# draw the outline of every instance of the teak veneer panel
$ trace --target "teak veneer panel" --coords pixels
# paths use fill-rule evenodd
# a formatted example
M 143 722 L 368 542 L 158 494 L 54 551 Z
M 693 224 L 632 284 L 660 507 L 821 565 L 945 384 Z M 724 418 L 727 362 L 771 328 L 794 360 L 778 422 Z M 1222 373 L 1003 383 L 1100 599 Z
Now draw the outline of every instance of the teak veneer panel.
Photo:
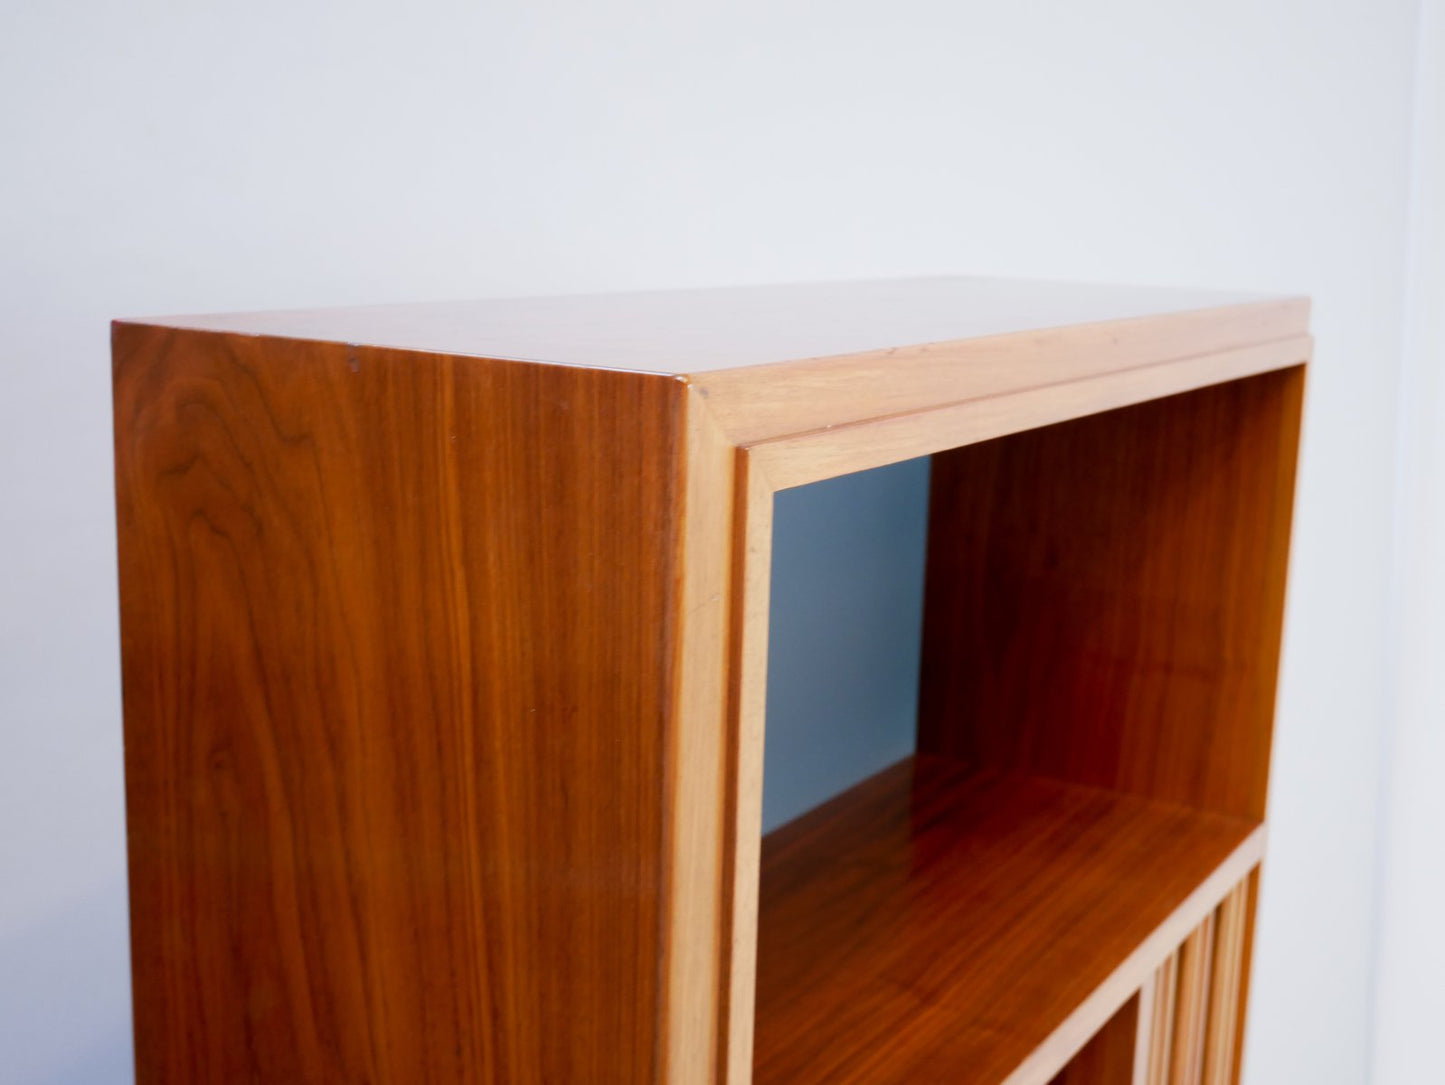
M 149 1081 L 450 1081 L 516 1083 L 655 1080 L 661 1073 L 668 912 L 671 752 L 678 728 L 669 644 L 678 634 L 683 386 L 655 377 L 500 364 L 370 349 L 121 328 L 116 339 L 119 509 L 137 1076 Z
M 956 449 L 934 458 L 918 748 L 988 765 L 1128 791 L 1257 819 L 1264 816 L 1303 375 L 1297 366 Z
M 975 770 L 946 759 L 921 756 L 887 770 L 764 838 L 759 930 L 755 1080 L 762 1085 L 820 1082 L 882 1085 L 937 1081 L 985 1085 L 1044 1085 L 1145 981 L 1162 958 L 1259 859 L 1263 837 L 1255 822 L 1053 781 Z
M 1018 1061 L 1011 1084 L 1045 1082 L 1139 991 L 1137 1017 L 1154 1019 L 1144 980 L 1257 859 L 1299 393 L 1309 346 L 1306 299 L 956 278 L 372 307 L 120 322 L 114 327 L 116 459 L 137 1075 L 140 1081 L 456 1081 L 559 1085 L 749 1085 L 757 1027 L 760 1080 L 788 1080 L 789 1044 L 809 1052 L 813 1009 L 849 1022 L 816 931 L 870 918 L 816 893 L 849 873 L 806 854 L 809 841 L 892 854 L 882 892 L 953 883 L 938 840 L 997 857 L 982 885 L 1002 885 L 1030 862 L 1071 874 L 1049 901 L 1025 885 L 968 913 L 924 892 L 898 944 L 917 962 L 919 929 L 937 934 L 936 960 L 907 987 L 924 1011 L 903 1028 L 858 1027 L 816 1064 L 859 1052 L 848 1074 L 977 1052 L 981 1069 Z M 761 845 L 762 764 L 773 494 L 779 489 L 936 452 L 920 748 L 978 763 L 922 771 L 917 793 L 876 781 Z M 979 1017 L 927 1002 L 928 993 L 981 969 L 999 1001 Z M 1013 924 L 975 961 L 949 942 L 1025 912 L 1062 932 L 1056 942 Z M 1131 886 L 1159 857 L 1137 902 L 1092 897 L 1104 872 Z M 1240 937 L 1235 1053 L 1247 988 L 1253 879 Z M 1122 1059 L 1122 1032 L 1102 1036 L 1071 1073 Z M 906 1044 L 947 1020 L 964 1025 L 933 1057 Z M 1138 792 L 1124 796 L 993 771 L 1000 768 Z M 1133 695 L 1100 679 L 1111 668 L 1144 676 Z M 1194 543 L 1161 521 L 1172 514 L 1216 537 Z M 821 982 L 785 1004 L 795 964 Z M 949 815 L 933 828 L 907 819 L 913 802 Z M 1055 559 L 1068 561 L 1089 586 L 1070 597 Z M 1098 840 L 1102 865 L 1063 845 L 1075 836 Z M 832 908 L 815 927 L 792 906 L 808 899 Z M 1183 844 L 1135 853 L 1167 824 Z M 1227 638 L 1200 618 L 1218 591 Z M 1185 487 L 1148 473 L 1157 461 L 1193 480 Z M 1069 974 L 1044 992 L 1030 964 Z M 1018 992 L 1039 989 L 1038 1018 L 1024 1014 Z M 1210 1049 L 1212 1077 L 1224 1072 L 1224 1035 Z M 996 816 L 968 805 L 987 793 L 1004 804 Z

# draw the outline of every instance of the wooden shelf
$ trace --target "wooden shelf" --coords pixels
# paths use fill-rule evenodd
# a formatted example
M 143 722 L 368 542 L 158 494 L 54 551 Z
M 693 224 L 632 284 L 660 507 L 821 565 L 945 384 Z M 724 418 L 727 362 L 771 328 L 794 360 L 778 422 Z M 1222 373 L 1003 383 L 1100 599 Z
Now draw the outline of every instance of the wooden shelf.
M 1098 1085 L 1237 1082 L 1267 786 L 1297 438 L 1309 341 L 1307 298 L 944 278 L 162 318 L 113 326 L 117 520 L 137 1081 L 414 1081 L 500 1085 L 749 1085 L 758 1082 L 874 1082 Z M 922 759 L 889 771 L 764 840 L 761 829 L 775 497 L 784 490 L 924 455 L 932 459 L 916 741 Z
M 920 755 L 884 771 L 763 838 L 754 1081 L 765 1083 L 1047 1082 L 1260 857 L 1264 830 L 1254 821 L 1034 777 L 974 770 L 948 759 Z

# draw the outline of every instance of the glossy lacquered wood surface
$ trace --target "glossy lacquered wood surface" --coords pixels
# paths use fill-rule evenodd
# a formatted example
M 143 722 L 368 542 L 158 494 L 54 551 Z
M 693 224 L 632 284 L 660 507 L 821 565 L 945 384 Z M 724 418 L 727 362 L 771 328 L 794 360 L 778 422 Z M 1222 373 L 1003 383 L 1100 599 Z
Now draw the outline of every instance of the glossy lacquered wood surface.
M 919 733 L 920 748 L 978 763 L 1127 791 L 1243 816 L 1264 817 L 1303 374 L 1298 366 L 949 451 L 934 457 Z
M 117 465 L 137 1072 L 140 1082 L 649 1082 L 665 1076 L 673 880 L 671 856 L 682 498 L 683 386 L 662 378 L 480 362 L 365 348 L 119 327 L 116 340 Z
M 994 772 L 978 772 L 944 759 L 922 757 L 897 765 L 764 838 L 760 903 L 755 1080 L 760 1083 L 912 1083 L 928 1081 L 1022 1085 L 1047 1083 L 1146 979 L 1170 945 L 1212 910 L 1218 896 L 1198 895 L 1202 884 L 1223 878 L 1219 896 L 1255 863 L 1263 842 L 1256 823 L 1104 791 Z M 1118 1001 L 1099 1000 L 1087 1022 L 1077 1012 L 1097 990 L 1119 988 Z M 1055 1033 L 1081 1031 L 1076 1040 L 1054 1042 Z

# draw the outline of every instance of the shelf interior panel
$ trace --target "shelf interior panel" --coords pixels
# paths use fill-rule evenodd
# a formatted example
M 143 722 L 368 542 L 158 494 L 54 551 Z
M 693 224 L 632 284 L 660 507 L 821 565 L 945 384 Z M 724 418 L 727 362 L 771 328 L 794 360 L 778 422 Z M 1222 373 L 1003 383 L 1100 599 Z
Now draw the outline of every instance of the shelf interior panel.
M 1088 1037 L 1090 1011 L 1103 1023 L 1157 961 L 1148 960 L 1147 943 L 1217 902 L 1200 899 L 1204 883 L 1241 877 L 1258 861 L 1264 838 L 1259 823 L 1089 787 L 972 768 L 949 759 L 919 754 L 886 770 L 763 838 L 754 1068 L 757 1085 L 807 1083 L 1028 1082 L 1035 1074 L 1043 1085 Z M 1114 1004 L 1100 995 L 1105 986 L 1119 994 Z

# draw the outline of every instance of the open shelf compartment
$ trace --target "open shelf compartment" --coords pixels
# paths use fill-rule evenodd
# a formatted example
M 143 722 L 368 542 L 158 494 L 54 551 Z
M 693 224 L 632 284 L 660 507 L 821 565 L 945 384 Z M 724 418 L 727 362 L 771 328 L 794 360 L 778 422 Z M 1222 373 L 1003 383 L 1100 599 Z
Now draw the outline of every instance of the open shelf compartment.
M 940 452 L 931 459 L 916 715 L 889 724 L 914 725 L 914 754 L 762 837 L 752 1071 L 758 1085 L 949 1082 L 964 1085 L 1131 1085 L 1193 1076 L 1155 1078 L 1138 1069 L 1161 1037 L 1180 1040 L 1159 1058 L 1199 1067 L 1211 1042 L 1217 1082 L 1232 1080 L 1248 964 L 1220 963 L 1217 1021 L 1206 1029 L 1200 994 L 1156 1024 L 1139 1008 L 1158 972 L 1237 894 L 1260 862 L 1302 371 L 1295 368 L 1237 380 Z M 821 657 L 811 742 L 829 741 L 825 709 L 883 647 L 875 645 L 852 659 Z M 1253 903 L 1230 905 L 1233 954 Z M 1196 988 L 1208 954 L 1186 953 Z M 849 570 L 875 594 L 879 578 Z
M 754 1073 L 757 1083 L 873 1083 L 1047 1081 L 1138 987 L 1126 977 L 1154 968 L 1260 858 L 1264 833 L 1257 822 L 1097 789 L 967 766 L 924 754 L 895 765 L 764 837 Z

